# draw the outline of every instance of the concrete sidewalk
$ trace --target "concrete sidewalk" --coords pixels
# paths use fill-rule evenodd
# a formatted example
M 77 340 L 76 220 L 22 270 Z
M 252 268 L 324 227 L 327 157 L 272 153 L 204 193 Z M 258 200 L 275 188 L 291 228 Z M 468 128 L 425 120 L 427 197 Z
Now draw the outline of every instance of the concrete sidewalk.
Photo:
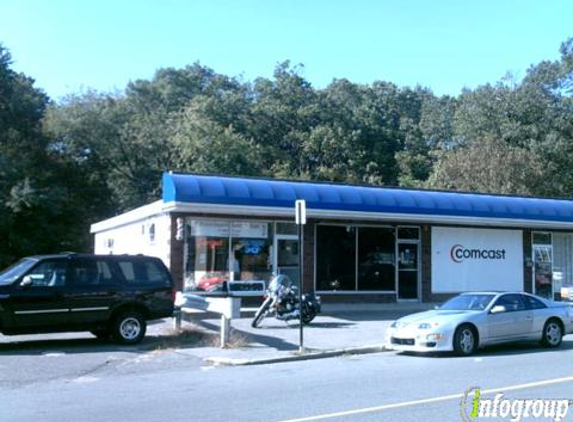
M 255 329 L 250 326 L 255 309 L 242 309 L 241 318 L 232 320 L 231 347 L 224 349 L 216 347 L 180 347 L 177 352 L 199 357 L 211 364 L 222 365 L 249 365 L 338 356 L 339 355 L 381 352 L 385 350 L 383 346 L 385 330 L 392 321 L 404 315 L 433 308 L 434 304 L 406 303 L 391 304 L 324 304 L 322 313 L 310 324 L 304 327 L 304 341 L 305 353 L 299 354 L 299 327 L 297 321 L 286 322 L 271 318 L 263 320 L 260 328 Z M 185 319 L 182 328 L 195 326 L 214 334 L 219 332 L 220 322 L 216 315 L 193 314 Z

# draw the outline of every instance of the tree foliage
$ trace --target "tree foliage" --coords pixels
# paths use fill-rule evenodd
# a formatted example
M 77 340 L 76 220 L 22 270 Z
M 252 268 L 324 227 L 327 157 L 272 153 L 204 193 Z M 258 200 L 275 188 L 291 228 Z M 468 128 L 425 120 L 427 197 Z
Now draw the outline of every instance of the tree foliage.
M 333 181 L 386 186 L 417 187 L 510 194 L 572 197 L 573 188 L 573 37 L 562 44 L 559 59 L 531 65 L 522 81 L 509 74 L 496 83 L 464 90 L 457 96 L 437 96 L 425 87 L 400 87 L 386 80 L 360 85 L 345 79 L 336 79 L 323 89 L 314 88 L 302 75 L 305 68 L 285 62 L 278 64 L 272 77 L 247 81 L 222 75 L 198 63 L 179 69 L 161 69 L 149 80 L 135 80 L 116 93 L 77 92 L 54 104 L 25 75 L 12 71 L 10 53 L 0 46 L 0 234 L 4 241 L 0 248 L 0 265 L 22 255 L 39 252 L 89 249 L 89 224 L 156 199 L 160 194 L 161 172 L 171 171 Z

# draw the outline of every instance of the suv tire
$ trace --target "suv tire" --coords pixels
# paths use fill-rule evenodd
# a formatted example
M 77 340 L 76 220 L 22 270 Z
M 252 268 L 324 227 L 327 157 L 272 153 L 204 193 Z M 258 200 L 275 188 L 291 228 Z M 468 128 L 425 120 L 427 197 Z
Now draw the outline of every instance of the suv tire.
M 112 333 L 115 340 L 123 344 L 136 344 L 140 342 L 145 335 L 146 329 L 146 321 L 142 314 L 136 311 L 129 311 L 120 314 L 115 318 L 112 324 Z

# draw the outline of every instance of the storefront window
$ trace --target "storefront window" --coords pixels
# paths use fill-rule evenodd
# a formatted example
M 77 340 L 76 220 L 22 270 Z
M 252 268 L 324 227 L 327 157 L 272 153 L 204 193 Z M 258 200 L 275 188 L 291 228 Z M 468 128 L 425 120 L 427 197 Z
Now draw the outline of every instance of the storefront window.
M 395 291 L 395 237 L 393 228 L 358 228 L 358 242 L 359 246 L 358 253 L 359 266 L 358 277 L 358 290 Z
M 356 231 L 354 227 L 350 226 L 317 226 L 316 253 L 317 289 L 325 291 L 347 291 L 356 289 Z
M 196 220 L 188 219 L 186 228 L 185 257 L 185 289 L 209 292 L 219 292 L 224 290 L 226 282 L 241 280 L 265 280 L 269 278 L 271 271 L 269 223 L 263 222 L 227 222 Z
M 419 239 L 420 234 L 419 236 L 420 229 L 416 227 L 399 227 L 398 230 L 398 238 L 400 239 L 411 240 L 415 240 Z
M 297 229 L 297 225 L 293 223 L 277 222 L 276 225 L 277 234 L 290 234 L 295 235 L 298 233 Z
M 401 298 L 416 298 L 418 289 L 418 242 L 420 229 L 416 227 L 382 227 L 338 226 L 318 225 L 316 233 L 316 288 L 320 291 L 331 291 L 396 292 L 397 279 L 400 287 Z M 398 274 L 396 252 L 397 245 L 406 245 L 401 250 L 400 261 L 400 274 Z M 396 233 L 404 239 L 396 240 Z
M 272 268 L 271 249 L 271 237 L 269 234 L 269 223 L 233 223 L 232 237 L 231 274 L 233 280 L 266 280 L 270 277 Z
M 224 282 L 229 280 L 228 262 L 229 258 L 229 223 L 207 225 L 200 222 L 192 221 L 186 242 L 186 256 L 185 287 L 187 289 L 202 291 L 212 291 L 221 290 Z
M 533 235 L 533 244 L 542 245 L 551 245 L 552 243 L 552 237 L 551 233 L 538 232 L 534 232 Z

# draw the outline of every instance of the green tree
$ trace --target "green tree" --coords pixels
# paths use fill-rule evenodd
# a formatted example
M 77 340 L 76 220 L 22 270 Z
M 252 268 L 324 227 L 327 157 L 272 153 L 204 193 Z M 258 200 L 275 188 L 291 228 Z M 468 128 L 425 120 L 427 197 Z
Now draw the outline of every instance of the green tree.
M 526 149 L 509 145 L 507 142 L 487 137 L 473 142 L 466 146 L 442 151 L 439 156 L 436 164 L 426 186 L 430 188 L 458 191 L 526 195 L 538 195 L 548 189 L 548 182 L 545 176 L 545 167 L 533 153 Z
M 33 85 L 34 81 L 28 77 L 11 69 L 11 56 L 5 48 L 0 45 L 0 239 L 0 266 L 5 266 L 16 259 L 25 255 L 54 252 L 65 250 L 86 250 L 89 237 L 88 225 L 82 219 L 83 213 L 77 211 L 91 207 L 80 202 L 73 189 L 76 173 L 61 159 L 59 147 L 43 134 L 41 120 L 48 102 L 48 97 Z

